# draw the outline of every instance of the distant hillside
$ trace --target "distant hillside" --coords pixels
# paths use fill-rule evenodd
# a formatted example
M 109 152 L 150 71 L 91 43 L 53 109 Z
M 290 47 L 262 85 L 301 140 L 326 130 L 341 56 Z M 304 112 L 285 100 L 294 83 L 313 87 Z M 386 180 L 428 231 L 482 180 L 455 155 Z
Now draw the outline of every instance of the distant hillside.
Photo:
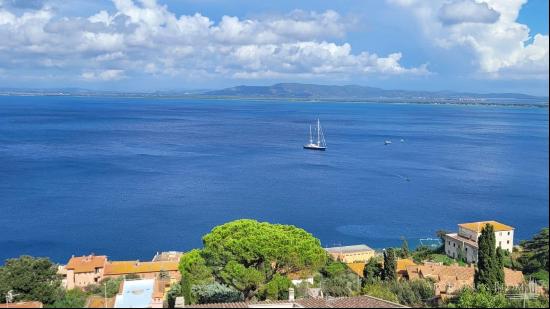
M 446 91 L 433 92 L 427 91 L 391 90 L 387 90 L 379 88 L 353 85 L 337 86 L 293 83 L 282 83 L 269 86 L 240 86 L 213 91 L 209 91 L 201 94 L 207 96 L 251 98 L 278 98 L 319 100 L 328 99 L 373 100 L 371 99 L 381 100 L 428 101 L 440 100 L 465 101 L 526 101 L 547 102 L 549 98 L 543 98 L 524 94 L 514 93 L 491 93 L 483 94 Z

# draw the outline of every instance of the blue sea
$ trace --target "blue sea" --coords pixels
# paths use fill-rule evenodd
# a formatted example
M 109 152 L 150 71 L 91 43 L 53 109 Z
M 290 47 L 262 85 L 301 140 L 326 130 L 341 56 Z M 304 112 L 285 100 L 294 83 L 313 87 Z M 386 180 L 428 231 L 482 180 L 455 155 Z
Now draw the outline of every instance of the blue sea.
M 456 230 L 458 223 L 481 220 L 499 220 L 516 228 L 516 240 L 529 238 L 549 223 L 549 117 L 547 108 L 359 103 L 324 103 L 279 101 L 197 100 L 137 98 L 48 97 L 0 97 L 0 260 L 25 254 L 51 257 L 54 261 L 64 262 L 71 256 L 92 253 L 108 255 L 112 259 L 150 259 L 157 251 L 190 249 L 201 246 L 201 237 L 217 225 L 242 217 L 299 226 L 320 239 L 323 246 L 346 245 L 364 243 L 375 248 L 400 245 L 402 236 L 413 246 L 422 238 L 433 238 L 438 230 Z M 324 128 L 328 147 L 326 152 L 305 151 L 301 146 L 307 142 L 309 126 L 318 116 Z M 384 140 L 392 140 L 393 144 L 385 146 Z

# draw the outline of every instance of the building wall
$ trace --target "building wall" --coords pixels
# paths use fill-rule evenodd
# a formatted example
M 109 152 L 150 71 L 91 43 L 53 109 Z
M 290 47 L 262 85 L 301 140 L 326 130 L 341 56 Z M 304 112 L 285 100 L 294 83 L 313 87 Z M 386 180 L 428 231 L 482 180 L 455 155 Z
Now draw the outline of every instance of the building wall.
M 459 255 L 459 250 L 464 244 L 463 252 L 468 263 L 477 263 L 477 248 L 467 244 L 465 244 L 450 237 L 445 236 L 445 251 L 448 256 L 456 259 Z M 514 230 L 508 231 L 501 231 L 495 232 L 496 247 L 501 247 L 501 249 L 506 250 L 512 252 L 513 248 L 513 244 Z M 475 233 L 474 231 L 470 231 L 466 229 L 460 228 L 459 233 L 460 236 L 469 238 L 474 237 Z M 480 234 L 477 234 L 475 237 L 476 243 Z
M 476 242 L 480 234 L 475 231 L 472 231 L 459 226 L 459 228 L 458 235 L 463 236 L 461 237 L 467 238 Z
M 455 240 L 454 238 L 445 236 L 445 251 L 448 256 L 452 258 L 458 258 L 460 249 L 461 248 L 467 263 L 477 263 L 477 248 L 471 246 L 471 245 Z
M 373 250 L 369 250 L 371 251 L 365 251 L 349 253 L 330 253 L 333 259 L 338 260 L 345 263 L 364 262 L 366 262 L 370 259 L 375 256 L 375 251 Z
M 501 247 L 501 249 L 505 250 L 512 253 L 513 247 L 514 230 L 509 230 L 511 231 L 503 231 L 495 232 L 495 236 L 496 242 L 497 247 Z

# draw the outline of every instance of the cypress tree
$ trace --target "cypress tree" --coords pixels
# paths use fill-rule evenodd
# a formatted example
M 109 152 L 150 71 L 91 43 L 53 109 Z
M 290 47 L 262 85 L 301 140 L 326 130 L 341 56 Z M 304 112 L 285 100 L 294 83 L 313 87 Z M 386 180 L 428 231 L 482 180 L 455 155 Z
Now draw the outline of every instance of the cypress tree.
M 395 253 L 393 248 L 390 248 L 384 251 L 384 260 L 383 279 L 386 281 L 392 281 L 396 280 L 397 276 L 396 272 L 397 262 L 395 257 Z
M 404 237 L 403 240 L 401 249 L 401 253 L 403 258 L 408 258 L 409 256 L 409 249 L 407 240 Z
M 191 284 L 189 273 L 185 272 L 182 272 L 181 285 L 182 294 L 186 305 L 189 305 L 193 303 L 192 299 Z
M 478 288 L 483 286 L 491 291 L 496 292 L 499 287 L 503 285 L 504 281 L 503 262 L 499 260 L 497 254 L 494 227 L 487 223 L 486 226 L 482 229 L 481 234 L 478 240 L 478 266 L 474 277 L 475 284 Z

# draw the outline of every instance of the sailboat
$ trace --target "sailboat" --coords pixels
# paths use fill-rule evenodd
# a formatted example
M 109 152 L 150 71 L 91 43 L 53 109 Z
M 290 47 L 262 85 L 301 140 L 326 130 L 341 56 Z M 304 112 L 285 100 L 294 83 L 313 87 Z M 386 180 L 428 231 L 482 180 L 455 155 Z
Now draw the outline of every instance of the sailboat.
M 326 146 L 326 142 L 322 130 L 319 119 L 317 119 L 317 126 L 316 130 L 317 140 L 318 141 L 314 142 L 313 137 L 313 132 L 312 127 L 310 124 L 309 135 L 309 143 L 303 146 L 305 148 L 303 149 L 316 150 L 325 151 L 327 147 Z

